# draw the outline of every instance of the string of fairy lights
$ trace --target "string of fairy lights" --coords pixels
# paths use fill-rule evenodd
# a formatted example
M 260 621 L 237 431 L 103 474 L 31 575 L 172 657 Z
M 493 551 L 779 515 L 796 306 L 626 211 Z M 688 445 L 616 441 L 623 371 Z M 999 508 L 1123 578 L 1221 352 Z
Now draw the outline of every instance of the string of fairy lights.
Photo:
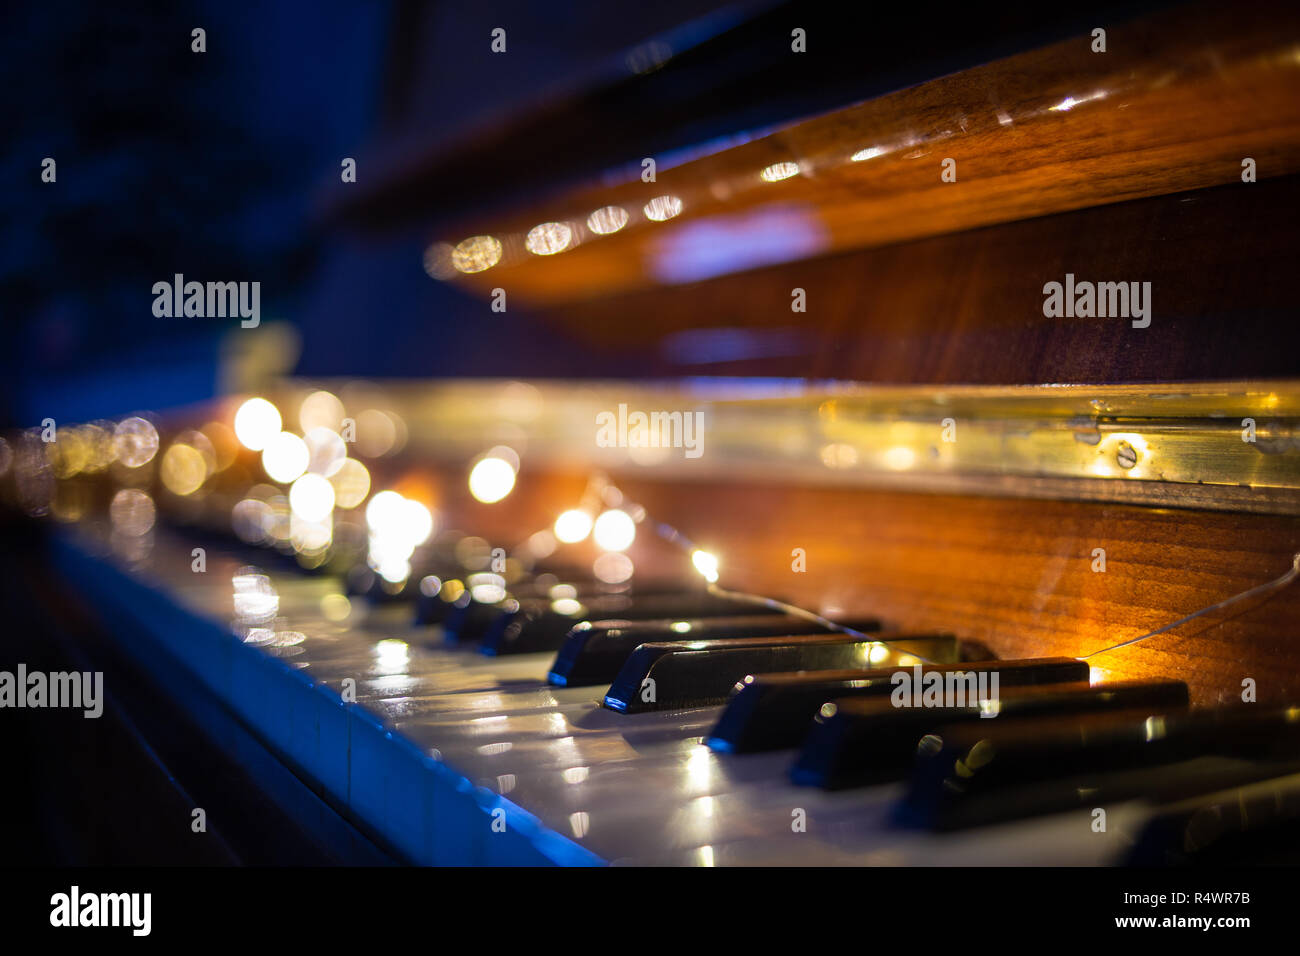
M 336 511 L 364 508 L 366 563 L 392 589 L 404 588 L 413 573 L 412 558 L 435 535 L 435 514 L 426 503 L 391 488 L 372 492 L 369 469 L 349 453 L 355 434 L 344 438 L 343 402 L 328 392 L 316 391 L 304 398 L 299 416 L 301 435 L 286 429 L 279 409 L 265 397 L 246 398 L 235 412 L 231 428 L 217 422 L 178 433 L 164 452 L 156 427 L 145 417 L 64 427 L 56 442 L 25 433 L 14 447 L 0 446 L 0 472 L 13 471 L 21 503 L 32 514 L 46 513 L 41 475 L 61 479 L 113 471 L 125 480 L 109 506 L 114 531 L 138 538 L 153 528 L 154 502 L 141 487 L 146 467 L 158 457 L 158 478 L 168 491 L 181 498 L 197 493 L 206 480 L 233 463 L 235 442 L 258 455 L 267 479 L 288 490 L 256 483 L 230 512 L 234 532 L 249 544 L 288 543 L 306 567 L 319 566 L 329 557 L 334 541 Z M 559 513 L 551 526 L 526 538 L 516 551 L 528 550 L 532 559 L 545 558 L 559 545 L 577 545 L 590 538 L 598 553 L 592 571 L 604 583 L 618 586 L 631 580 L 634 568 L 626 554 L 643 525 L 681 552 L 712 594 L 737 602 L 762 606 L 878 646 L 892 643 L 889 637 L 865 634 L 808 609 L 766 596 L 723 588 L 720 558 L 671 525 L 653 518 L 642 505 L 630 501 L 605 473 L 593 473 L 578 501 Z M 516 451 L 498 444 L 474 460 L 467 475 L 469 494 L 489 505 L 505 499 L 515 487 L 521 462 Z M 1145 633 L 1084 654 L 1084 661 L 1149 640 L 1200 618 L 1279 591 L 1300 578 L 1300 552 L 1284 574 Z M 393 415 L 368 408 L 367 434 L 380 433 L 380 442 L 369 441 L 367 450 L 383 454 L 404 425 Z M 560 585 L 556 606 L 580 614 L 582 607 L 573 588 Z M 492 574 L 478 595 L 506 597 L 505 581 Z M 74 520 L 81 516 L 75 507 L 58 512 L 57 495 L 51 495 L 57 519 Z M 909 656 L 931 664 L 913 651 Z
M 635 542 L 639 525 L 651 527 L 657 536 L 682 552 L 711 593 L 739 603 L 766 607 L 880 647 L 891 643 L 889 639 L 863 633 L 809 610 L 765 596 L 723 588 L 719 583 L 721 569 L 718 555 L 699 546 L 674 526 L 652 518 L 643 506 L 629 501 L 604 472 L 592 473 L 576 505 L 561 511 L 551 526 L 529 536 L 516 551 L 528 548 L 538 558 L 537 549 L 528 546 L 542 538 L 548 539 L 543 552 L 557 545 L 577 545 L 590 538 L 600 553 L 592 567 L 598 579 L 610 585 L 623 584 L 632 578 L 633 566 L 625 553 Z M 246 400 L 235 415 L 234 431 L 247 449 L 262 452 L 264 468 L 271 479 L 290 484 L 288 499 L 294 518 L 304 523 L 325 521 L 334 505 L 333 486 L 309 470 L 318 446 L 332 444 L 333 433 L 313 439 L 310 433 L 301 437 L 281 430 L 279 410 L 264 398 Z M 381 578 L 395 586 L 404 585 L 412 572 L 411 558 L 433 533 L 434 517 L 427 507 L 390 489 L 372 496 L 364 509 L 369 532 L 367 563 Z M 514 488 L 521 463 L 510 447 L 497 445 L 482 455 L 470 466 L 467 479 L 470 495 L 488 505 L 505 499 Z M 505 599 L 505 581 L 495 574 L 467 575 L 470 593 L 477 600 Z M 571 589 L 558 582 L 553 595 L 555 609 L 580 614 L 582 606 Z M 441 589 L 445 583 L 422 579 L 421 590 Z M 913 652 L 910 656 L 927 664 L 932 661 Z
M 720 565 L 717 556 L 696 546 L 686 535 L 667 523 L 652 520 L 640 505 L 633 508 L 652 526 L 659 537 L 678 548 L 689 557 L 694 568 L 706 580 L 709 593 L 735 601 L 763 606 L 817 625 L 827 630 L 845 634 L 878 645 L 889 645 L 897 642 L 877 635 L 870 635 L 796 605 L 761 595 L 723 588 L 719 585 Z M 1175 621 L 1145 633 L 1082 655 L 1080 660 L 1088 660 L 1174 630 L 1191 621 L 1255 598 L 1262 598 L 1287 586 L 1300 577 L 1300 552 L 1293 556 L 1291 568 L 1279 577 L 1191 613 Z M 571 542 L 580 541 L 601 522 L 599 518 L 593 523 L 588 510 L 578 508 L 562 512 L 556 522 L 556 537 Z M 613 489 L 620 500 L 623 494 L 602 473 L 590 478 L 584 498 L 588 498 L 593 487 Z M 624 512 L 617 512 L 628 521 L 627 544 L 631 542 L 634 525 Z M 912 650 L 908 655 L 924 663 L 936 663 Z M 561 538 L 562 530 L 568 533 Z

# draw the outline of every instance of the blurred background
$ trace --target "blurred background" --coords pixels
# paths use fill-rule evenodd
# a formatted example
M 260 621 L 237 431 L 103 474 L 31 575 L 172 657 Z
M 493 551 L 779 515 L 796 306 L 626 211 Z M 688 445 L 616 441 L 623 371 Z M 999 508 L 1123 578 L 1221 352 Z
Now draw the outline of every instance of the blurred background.
M 223 354 L 239 329 L 228 319 L 154 318 L 152 285 L 180 273 L 200 281 L 260 281 L 262 321 L 283 371 L 305 376 L 632 375 L 650 370 L 642 355 L 592 355 L 521 308 L 493 316 L 486 336 L 483 304 L 425 274 L 421 258 L 435 220 L 622 171 L 640 159 L 727 137 L 733 142 L 773 124 L 852 102 L 1074 32 L 1085 18 L 1066 11 L 842 10 L 835 4 L 673 0 L 613 7 L 598 0 L 495 0 L 491 3 L 323 2 L 308 4 L 126 3 L 109 6 L 86 2 L 23 5 L 6 10 L 0 58 L 6 101 L 5 189 L 0 197 L 0 291 L 5 327 L 0 373 L 0 422 L 7 427 L 162 409 L 209 398 L 219 389 Z M 807 58 L 760 38 L 787 35 L 790 22 L 804 24 L 816 39 Z M 508 54 L 490 52 L 490 32 L 508 27 Z M 358 162 L 357 183 L 340 182 L 343 158 Z M 191 53 L 191 30 L 206 30 L 206 53 Z M 57 183 L 40 181 L 45 157 L 57 161 Z
M 1229 18 L 1211 4 L 1125 28 L 1160 2 L 1040 5 L 743 0 L 222 3 L 69 2 L 7 8 L 0 36 L 5 136 L 0 214 L 0 475 L 19 508 L 0 511 L 0 602 L 8 612 L 0 668 L 107 670 L 112 690 L 104 721 L 26 711 L 0 723 L 0 748 L 23 781 L 0 791 L 0 827 L 15 858 L 45 862 L 386 862 L 388 851 L 348 830 L 297 833 L 319 794 L 284 784 L 280 765 L 227 754 L 257 741 L 180 666 L 122 648 L 150 628 L 181 633 L 155 606 L 119 615 L 101 566 L 72 554 L 54 522 L 101 530 L 117 559 L 143 563 L 171 525 L 184 531 L 157 560 L 188 580 L 189 544 L 238 545 L 293 580 L 329 580 L 335 607 L 407 613 L 427 578 L 419 569 L 443 531 L 476 544 L 461 570 L 482 571 L 488 539 L 542 562 L 562 543 L 605 585 L 625 587 L 633 568 L 676 574 L 684 553 L 649 533 L 597 551 L 593 518 L 625 504 L 595 467 L 623 481 L 638 521 L 652 514 L 719 550 L 731 580 L 761 594 L 787 594 L 792 543 L 824 545 L 795 598 L 826 613 L 864 609 L 914 628 L 1000 638 L 1002 654 L 1061 653 L 1112 628 L 1153 627 L 1267 577 L 1297 546 L 1295 519 L 1264 492 L 1296 493 L 1289 459 L 1254 456 L 1228 427 L 1232 455 L 1167 457 L 1158 477 L 1224 509 L 1261 508 L 1237 527 L 1210 516 L 1197 539 L 1165 505 L 1122 515 L 1135 550 L 1155 555 L 1098 581 L 1084 565 L 1062 579 L 1063 555 L 1088 552 L 1129 485 L 1095 479 L 1148 478 L 1119 423 L 1089 443 L 1074 428 L 1106 411 L 1168 431 L 1185 383 L 1294 378 L 1294 347 L 1295 69 L 1300 53 L 1272 6 Z M 705 462 L 591 443 L 592 409 L 671 407 L 674 393 L 715 413 Z M 1044 313 L 1042 283 L 1068 273 L 1154 283 L 1160 318 L 1149 331 Z M 185 280 L 260 284 L 260 327 L 243 329 L 238 318 L 155 317 L 154 284 Z M 1049 389 L 1030 413 L 993 402 L 962 415 L 947 387 L 1047 385 L 1153 387 L 1151 401 Z M 527 244 L 537 230 L 592 220 L 616 205 L 625 201 L 642 227 L 558 257 Z M 198 851 L 175 843 L 161 824 L 201 804 L 238 823 Z M 1196 565 L 1223 567 L 1194 601 L 1150 587 L 1151 567 Z M 1295 387 L 1213 403 L 1216 419 L 1290 415 Z M 937 164 L 950 136 L 984 186 L 936 202 Z M 931 433 L 941 409 L 988 428 L 941 455 Z M 483 268 L 439 269 L 481 239 L 497 253 Z M 1085 43 L 1097 23 L 1111 24 L 1116 51 L 1099 61 Z M 1261 181 L 1246 189 L 1238 179 L 1243 148 L 1260 157 Z M 1009 461 L 1006 437 L 1032 434 L 1046 442 Z M 667 227 L 649 210 L 666 199 L 690 213 Z M 639 194 L 643 157 L 669 174 Z M 807 286 L 817 308 L 793 312 L 790 289 Z M 952 515 L 965 516 L 971 549 L 953 543 Z M 552 535 L 566 515 L 587 521 L 578 535 Z M 496 284 L 510 287 L 508 311 L 488 306 Z M 806 31 L 807 53 L 791 55 L 791 28 Z M 47 419 L 58 423 L 62 443 L 39 440 Z M 1295 432 L 1261 425 L 1281 450 Z M 889 388 L 920 385 L 907 404 Z M 355 415 L 355 447 L 340 437 Z

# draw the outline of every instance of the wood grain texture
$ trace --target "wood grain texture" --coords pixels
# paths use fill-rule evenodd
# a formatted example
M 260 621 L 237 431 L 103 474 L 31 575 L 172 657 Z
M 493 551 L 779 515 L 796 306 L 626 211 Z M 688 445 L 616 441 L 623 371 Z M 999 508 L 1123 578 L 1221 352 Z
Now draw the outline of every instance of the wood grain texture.
M 784 128 L 752 141 L 660 171 L 657 180 L 583 189 L 488 221 L 467 220 L 438 237 L 454 244 L 468 235 L 499 237 L 504 251 L 499 266 L 457 280 L 481 292 L 502 286 L 521 304 L 555 304 L 677 281 L 706 265 L 721 272 L 958 231 L 975 227 L 1240 180 L 1242 158 L 1255 158 L 1261 178 L 1300 171 L 1300 14 L 1292 4 L 1265 4 L 1231 8 L 1211 4 L 1184 7 L 1108 28 L 1106 53 L 1094 53 L 1087 35 L 949 76 Z M 575 246 L 557 255 L 535 256 L 524 247 L 529 228 L 550 221 L 572 224 Z M 618 204 L 633 216 L 628 226 L 614 235 L 598 236 L 584 225 L 591 210 Z M 684 212 L 668 222 L 652 222 L 640 211 L 645 203 L 663 194 L 681 198 Z M 780 163 L 796 163 L 800 174 L 777 182 L 763 181 L 762 170 Z M 940 162 L 955 159 L 957 182 L 940 181 Z
M 656 514 L 694 511 L 679 518 L 697 540 L 716 544 L 735 580 L 765 593 L 792 591 L 815 606 L 876 613 L 908 629 L 941 628 L 986 645 L 1001 657 L 1084 654 L 1152 630 L 1284 572 L 1300 545 L 1300 521 L 1080 504 L 896 494 L 821 492 L 807 489 L 759 490 L 742 487 L 727 488 L 727 512 L 690 505 L 694 489 L 636 491 Z M 1187 680 L 1197 703 L 1222 702 L 1239 695 L 1242 678 L 1253 677 L 1261 687 L 1261 700 L 1300 700 L 1300 589 L 1293 589 L 1258 607 L 1191 623 L 1183 629 L 1093 660 L 1112 677 L 1175 676 Z M 808 571 L 801 575 L 789 570 L 793 547 L 808 549 Z M 1106 549 L 1106 573 L 1091 571 L 1094 548 Z
M 781 598 L 826 613 L 877 615 L 897 629 L 948 631 L 1002 658 L 1085 655 L 1153 630 L 1284 574 L 1300 547 L 1300 517 L 1137 506 L 1107 503 L 924 493 L 776 482 L 740 469 L 723 478 L 684 481 L 678 476 L 612 472 L 627 501 L 648 510 L 629 555 L 642 575 L 691 574 L 686 554 L 654 534 L 654 522 L 665 522 L 721 559 L 723 586 Z M 1285 590 L 1192 622 L 1175 631 L 1091 660 L 1108 678 L 1176 677 L 1187 681 L 1197 704 L 1225 703 L 1238 698 L 1244 678 L 1255 679 L 1260 703 L 1300 702 L 1300 582 Z M 440 531 L 456 527 L 516 554 L 533 533 L 550 527 L 559 513 L 580 503 L 590 472 L 583 468 L 524 464 L 515 490 L 499 504 L 482 504 L 469 498 L 466 461 L 376 461 L 373 487 L 395 488 L 435 507 Z M 208 508 L 214 527 L 229 523 L 230 505 L 244 494 L 248 479 L 234 480 L 229 492 L 193 504 Z M 565 565 L 582 566 L 597 554 L 589 540 L 556 555 Z M 204 519 L 176 512 L 180 502 L 162 495 L 159 505 L 174 518 L 205 523 Z M 806 572 L 792 570 L 792 551 L 806 551 Z M 1105 550 L 1105 572 L 1092 570 L 1098 548 Z
M 641 476 L 615 477 L 620 488 L 657 520 L 667 522 L 722 559 L 722 585 L 787 599 L 816 610 L 877 615 L 899 629 L 947 631 L 986 647 L 1000 658 L 1086 654 L 1142 634 L 1283 574 L 1300 548 L 1300 518 L 1073 502 L 1011 499 L 753 483 L 740 473 L 730 482 L 651 481 Z M 1186 680 L 1198 705 L 1237 701 L 1244 677 L 1256 680 L 1260 703 L 1300 702 L 1300 588 L 1300 581 L 1264 600 L 1246 603 L 1127 648 L 1090 660 L 1109 679 L 1167 676 Z M 501 505 L 484 505 L 468 500 L 460 474 L 447 473 L 439 502 L 451 524 L 509 546 L 553 521 L 556 513 L 578 502 L 586 476 L 571 472 L 532 472 Z M 642 574 L 688 569 L 684 554 L 658 539 L 644 522 L 630 554 Z M 807 572 L 792 571 L 792 549 L 806 549 Z M 1092 571 L 1096 547 L 1106 551 L 1106 572 Z M 595 556 L 584 544 L 570 552 L 575 559 Z
M 1087 209 L 567 306 L 544 317 L 590 349 L 593 363 L 654 377 L 696 374 L 793 376 L 903 384 L 1000 384 L 1157 382 L 1292 377 L 1300 370 L 1300 326 L 1295 288 L 1295 211 L 1300 208 L 1300 175 L 1257 183 L 1232 185 Z M 1122 318 L 1045 318 L 1043 286 L 1069 272 L 1084 280 L 1151 281 L 1151 326 L 1135 330 Z M 744 349 L 730 356 L 696 347 L 699 328 L 737 337 Z M 808 312 L 792 314 L 790 289 L 806 289 Z
M 545 63 L 494 54 L 471 33 L 452 27 L 428 4 L 410 3 L 392 32 L 396 55 L 385 58 L 388 118 L 359 160 L 366 174 L 346 189 L 327 189 L 319 195 L 334 220 L 368 230 L 420 227 L 522 206 L 538 197 L 610 178 L 610 171 L 639 166 L 642 156 L 670 157 L 742 131 L 767 130 L 1087 32 L 1097 23 L 1118 23 L 1170 5 L 1170 0 L 1094 0 L 1083 9 L 1067 5 L 968 4 L 955 0 L 933 0 L 928 4 L 846 4 L 840 0 L 675 0 L 640 9 L 612 5 L 566 30 L 566 56 L 550 56 Z M 476 109 L 482 84 L 510 88 L 505 111 Z M 814 39 L 807 55 L 790 55 L 792 22 Z M 681 26 L 645 44 L 647 22 Z M 453 63 L 435 62 L 448 41 L 462 45 Z M 682 21 L 675 12 L 713 8 L 704 20 Z M 525 28 L 522 44 L 536 51 L 537 35 Z M 538 17 L 554 22 L 556 10 L 538 6 Z M 620 51 L 619 44 L 634 37 L 638 46 Z M 647 53 L 653 53 L 654 67 L 644 72 Z

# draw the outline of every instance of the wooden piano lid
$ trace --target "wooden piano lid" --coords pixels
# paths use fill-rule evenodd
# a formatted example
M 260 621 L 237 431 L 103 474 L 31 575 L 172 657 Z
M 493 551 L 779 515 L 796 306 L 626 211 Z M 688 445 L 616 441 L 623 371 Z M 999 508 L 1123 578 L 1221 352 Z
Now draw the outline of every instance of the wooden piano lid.
M 1239 10 L 1198 3 L 1105 23 L 1106 52 L 1095 52 L 1091 28 L 1074 26 L 1067 38 L 763 131 L 743 127 L 691 149 L 655 151 L 656 136 L 593 113 L 582 140 L 607 164 L 577 185 L 563 185 L 585 151 L 552 143 L 529 122 L 507 124 L 488 138 L 351 191 L 336 212 L 343 223 L 381 230 L 420 229 L 430 283 L 468 293 L 493 324 L 553 334 L 555 346 L 536 348 L 535 375 L 573 375 L 573 348 L 590 358 L 591 376 L 674 378 L 703 375 L 788 377 L 918 385 L 1154 382 L 1277 379 L 1296 374 L 1291 357 L 1299 343 L 1291 283 L 1295 207 L 1300 201 L 1300 16 L 1292 5 L 1271 2 Z M 1145 330 L 1091 318 L 1044 316 L 1043 286 L 1067 278 L 1151 282 L 1156 318 Z M 777 23 L 759 17 L 737 33 L 751 46 Z M 475 165 L 496 171 L 498 192 L 467 170 Z M 781 99 L 783 90 L 759 85 L 755 100 Z M 656 160 L 655 182 L 642 182 L 642 161 Z M 714 48 L 704 43 L 684 58 L 696 64 Z M 1255 182 L 1242 181 L 1249 159 Z
M 1130 22 L 1107 22 L 1104 54 L 1089 32 L 775 129 L 666 155 L 632 153 L 601 181 L 511 206 L 503 212 L 463 215 L 450 222 L 432 222 L 426 265 L 431 274 L 482 294 L 504 287 L 520 306 L 551 306 L 652 287 L 685 283 L 766 266 L 1134 199 L 1241 182 L 1244 159 L 1251 158 L 1259 180 L 1300 172 L 1300 17 L 1293 6 L 1267 3 L 1238 9 L 1201 5 L 1171 9 Z M 548 163 L 522 139 L 505 145 L 528 164 Z M 655 180 L 642 181 L 643 158 L 656 160 Z M 601 127 L 587 131 L 593 141 L 604 140 Z M 455 180 L 435 185 L 454 193 Z M 757 99 L 780 91 L 754 90 Z

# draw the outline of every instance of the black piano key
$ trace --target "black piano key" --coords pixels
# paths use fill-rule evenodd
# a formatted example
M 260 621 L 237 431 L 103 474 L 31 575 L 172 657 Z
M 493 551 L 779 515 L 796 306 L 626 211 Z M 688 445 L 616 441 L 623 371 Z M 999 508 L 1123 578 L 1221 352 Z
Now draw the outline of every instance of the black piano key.
M 416 592 L 410 579 L 397 582 L 388 581 L 368 567 L 362 564 L 349 571 L 345 578 L 344 589 L 347 595 L 364 599 L 374 604 L 399 604 L 410 600 Z
M 467 607 L 472 601 L 472 595 L 462 579 L 458 577 L 449 577 L 438 580 L 436 589 L 428 589 L 422 584 L 417 590 L 415 617 L 414 623 L 418 626 L 444 625 Z
M 742 616 L 683 620 L 666 619 L 638 621 L 622 619 L 579 622 L 568 632 L 548 676 L 549 683 L 560 686 L 610 685 L 634 649 L 641 644 L 685 640 L 707 640 L 837 632 L 802 618 L 783 615 Z M 860 632 L 878 631 L 881 623 L 874 619 L 853 619 L 837 622 Z
M 483 601 L 475 599 L 471 590 L 465 588 L 460 580 L 447 581 L 435 596 L 422 594 L 418 600 L 415 622 L 417 626 L 441 625 L 444 629 L 444 638 L 451 643 L 462 643 L 481 640 L 502 613 L 513 613 L 521 602 L 508 592 L 498 600 Z
M 1182 682 L 1167 680 L 1118 682 L 1090 687 L 1086 682 L 1032 686 L 1014 684 L 1014 671 L 1003 671 L 997 703 L 936 707 L 897 707 L 886 697 L 893 687 L 886 687 L 872 699 L 838 699 L 823 705 L 820 713 L 803 726 L 809 731 L 790 775 L 795 783 L 833 789 L 863 785 L 904 776 L 915 760 L 920 739 L 940 727 L 969 722 L 1140 708 L 1154 712 L 1187 707 L 1187 688 Z
M 960 653 L 960 643 L 951 635 L 881 635 L 877 641 L 836 634 L 706 641 L 685 641 L 642 644 L 631 654 L 604 698 L 605 707 L 624 713 L 707 706 L 724 702 L 736 683 L 753 674 L 779 671 L 860 669 L 875 656 L 896 664 L 914 654 L 940 662 L 955 663 Z
M 993 791 L 953 800 L 920 813 L 910 804 L 900 804 L 894 817 L 903 826 L 921 826 L 941 832 L 1021 820 L 1042 814 L 1078 811 L 1081 826 L 1090 826 L 1093 811 L 1134 799 L 1156 806 L 1280 776 L 1300 773 L 1300 759 L 1280 760 L 1261 760 L 1212 754 L 1143 766 L 1109 770 L 1095 770 L 999 788 Z
M 491 572 L 473 572 L 442 578 L 434 574 L 421 579 L 417 589 L 415 625 L 443 625 L 446 639 L 453 643 L 478 639 L 496 616 L 496 608 L 510 596 L 507 590 L 509 583 L 504 575 Z
M 454 606 L 454 601 L 448 600 L 441 590 L 435 594 L 428 594 L 420 592 L 416 600 L 415 625 L 420 626 L 442 625 L 452 613 Z M 467 592 L 464 596 L 466 604 L 469 599 Z
M 359 564 L 349 572 L 348 583 L 350 593 L 362 594 L 376 603 L 390 603 L 414 600 L 416 604 L 416 624 L 441 624 L 440 610 L 450 599 L 444 593 L 438 601 L 438 591 L 430 592 L 427 582 L 432 581 L 436 589 L 441 589 L 445 583 L 454 581 L 457 586 L 463 586 L 463 581 L 475 571 L 456 559 L 455 546 L 462 536 L 457 532 L 441 535 L 433 542 L 421 547 L 411 558 L 412 570 L 408 578 L 397 584 L 385 580 L 364 563 Z
M 698 593 L 706 591 L 706 585 L 698 575 L 637 574 L 622 584 L 610 584 L 594 576 L 589 567 L 541 563 L 534 566 L 518 590 L 521 597 L 549 598 L 551 589 L 557 585 L 570 585 L 580 594 L 609 593 L 621 593 L 645 595 L 654 594 Z
M 901 671 L 899 667 L 852 671 L 841 674 L 762 674 L 738 685 L 707 742 L 713 749 L 723 752 L 754 752 L 798 746 L 805 738 L 822 705 L 837 698 L 877 697 L 890 695 L 897 687 L 893 676 Z M 1039 659 L 978 662 L 953 666 L 922 665 L 921 674 L 998 674 L 999 688 L 1033 684 L 1087 683 L 1090 669 L 1086 662 L 1068 658 Z M 907 668 L 904 672 L 912 681 L 916 671 Z
M 1104 806 L 1107 802 L 1141 796 L 1156 801 L 1169 801 L 1279 775 L 1300 762 L 1300 708 L 1272 709 L 1241 705 L 1224 709 L 1155 713 L 1148 709 L 1062 718 L 991 720 L 945 727 L 922 739 L 898 819 L 903 823 L 942 830 L 980 825 L 1081 806 Z
M 1123 863 L 1128 866 L 1243 865 L 1293 865 L 1300 862 L 1300 774 L 1292 774 L 1185 800 L 1164 807 L 1144 825 Z
M 462 606 L 455 607 L 443 622 L 444 638 L 448 643 L 456 644 L 480 641 L 487 635 L 500 617 L 509 612 L 506 605 L 516 603 L 510 600 L 501 603 L 488 604 L 470 600 Z
M 550 650 L 562 643 L 564 634 L 584 619 L 587 606 L 579 602 L 569 611 L 555 609 L 550 601 L 521 601 L 499 613 L 485 633 L 479 649 L 482 653 L 492 656 L 503 654 L 539 652 Z
M 599 620 L 617 618 L 631 620 L 671 619 L 678 620 L 734 616 L 774 616 L 782 614 L 774 608 L 713 594 L 701 588 L 667 592 L 651 593 L 638 591 L 628 594 L 611 594 L 579 595 L 586 608 L 584 619 Z
M 466 574 L 462 571 L 441 575 L 428 575 L 420 579 L 415 589 L 415 625 L 420 626 L 442 625 L 471 602 L 472 596 L 466 584 Z
M 557 609 L 551 601 L 521 601 L 518 609 L 501 616 L 484 637 L 480 650 L 490 655 L 555 651 L 562 646 L 570 630 L 581 621 L 616 617 L 631 620 L 664 619 L 682 620 L 740 615 L 777 616 L 779 612 L 769 608 L 713 595 L 701 590 L 661 594 L 601 595 L 581 596 L 571 614 Z
M 445 639 L 452 644 L 481 640 L 501 613 L 515 610 L 519 605 L 516 595 L 531 592 L 537 580 L 525 579 L 518 581 L 507 592 L 503 576 L 478 573 L 440 581 L 427 590 L 422 581 L 416 612 L 415 625 L 443 625 Z M 485 586 L 491 598 L 486 600 L 476 599 L 476 593 L 482 598 L 482 593 L 474 588 L 476 584 Z

